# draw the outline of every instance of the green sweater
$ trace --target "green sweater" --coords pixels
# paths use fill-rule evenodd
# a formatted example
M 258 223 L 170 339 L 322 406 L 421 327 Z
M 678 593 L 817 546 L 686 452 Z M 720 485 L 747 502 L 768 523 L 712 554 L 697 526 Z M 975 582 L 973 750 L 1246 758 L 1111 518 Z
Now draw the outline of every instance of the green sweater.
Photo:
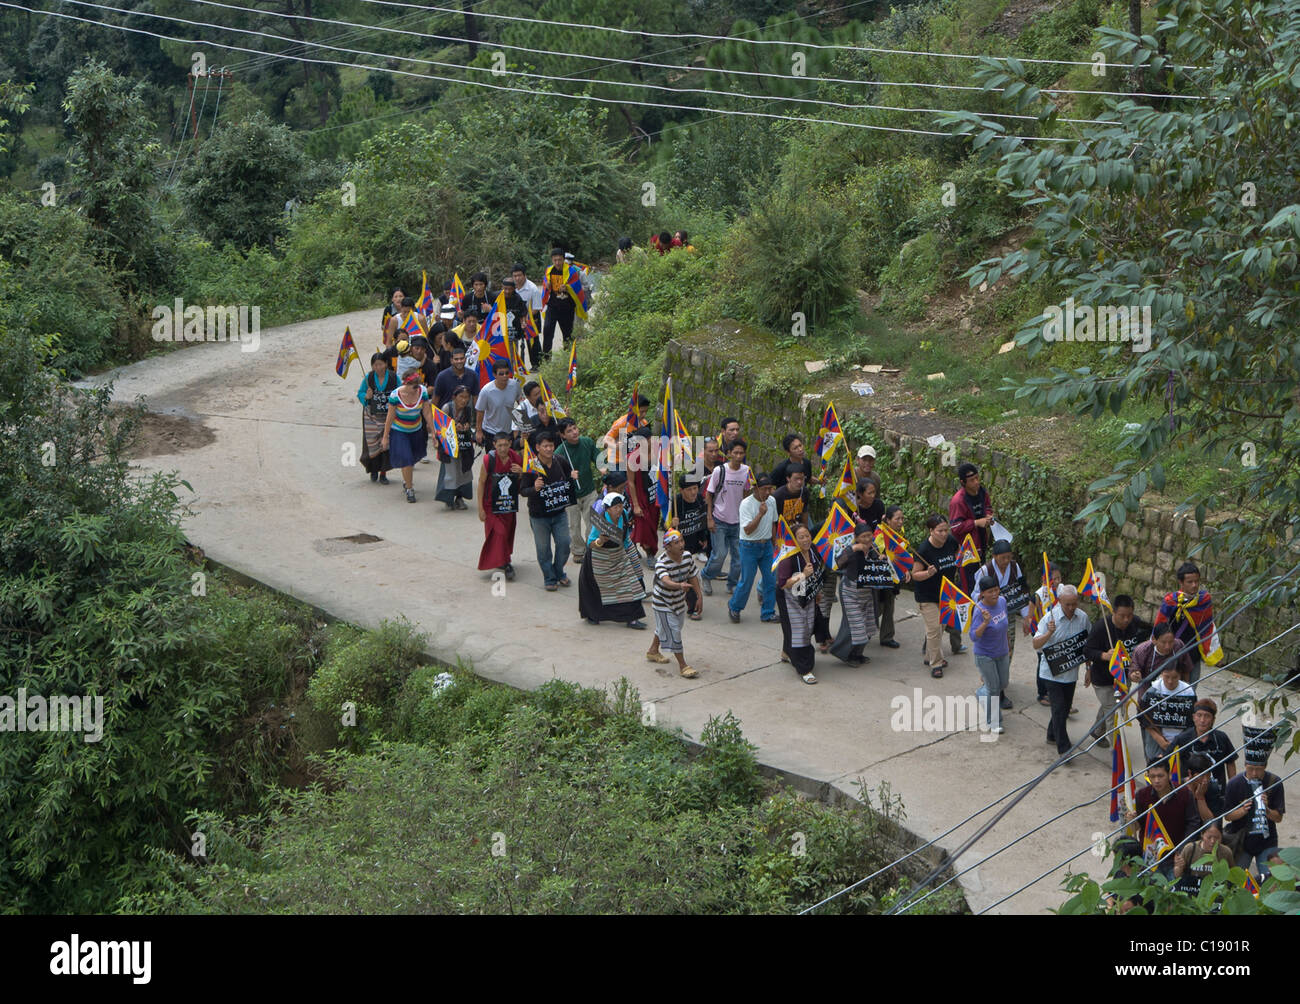
M 578 494 L 581 498 L 595 491 L 595 460 L 598 452 L 594 439 L 580 435 L 576 447 L 562 439 L 556 450 L 556 456 L 564 457 L 578 473 Z

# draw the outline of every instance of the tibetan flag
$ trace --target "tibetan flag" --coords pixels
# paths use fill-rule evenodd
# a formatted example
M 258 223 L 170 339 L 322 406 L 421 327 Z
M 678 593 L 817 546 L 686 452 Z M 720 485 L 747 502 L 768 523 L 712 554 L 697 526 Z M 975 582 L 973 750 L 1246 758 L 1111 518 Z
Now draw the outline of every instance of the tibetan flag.
M 972 602 L 969 596 L 965 594 L 944 575 L 940 589 L 940 615 L 941 623 L 944 627 L 959 631 L 965 630 L 969 617 Z
M 436 305 L 436 301 L 431 290 L 428 285 L 427 276 L 427 272 L 422 272 L 422 289 L 420 297 L 416 305 L 417 311 L 427 316 L 433 313 Z
M 571 348 L 567 370 L 566 393 L 571 393 L 576 385 L 577 375 L 577 369 L 576 352 L 577 344 L 576 339 L 572 341 Z M 529 327 L 531 323 L 530 317 L 531 311 L 526 311 L 525 320 L 525 328 Z M 529 337 L 535 337 L 535 328 L 533 334 Z
M 533 473 L 544 476 L 545 473 L 540 463 L 533 454 L 529 445 L 525 437 L 521 466 L 524 471 Z
M 967 534 L 961 545 L 957 558 L 958 564 L 962 566 L 973 564 L 977 565 L 981 563 L 981 558 L 974 542 L 971 534 Z
M 882 523 L 878 531 L 878 538 L 883 545 L 882 549 L 889 559 L 894 570 L 900 580 L 912 571 L 914 564 L 914 558 L 910 550 L 910 546 L 906 539 Z
M 1243 888 L 1252 894 L 1255 898 L 1259 897 L 1260 891 L 1258 885 L 1247 870 L 1245 880 L 1243 883 Z
M 847 502 L 854 497 L 855 482 L 853 477 L 851 465 L 846 455 L 842 471 L 833 490 L 828 497 L 832 499 L 843 499 Z
M 694 461 L 694 453 L 690 436 L 679 413 L 674 409 L 675 438 L 676 442 L 674 455 L 682 468 L 693 465 Z
M 476 367 L 480 380 L 480 386 L 484 387 L 495 378 L 493 371 L 496 362 L 503 361 L 513 368 L 514 360 L 510 342 L 505 330 L 505 317 L 503 311 L 498 310 L 499 303 L 494 303 L 489 310 L 479 333 Z
M 657 464 L 656 491 L 656 500 L 666 527 L 671 517 L 670 507 L 675 503 L 672 481 L 674 446 L 674 437 L 676 426 L 676 416 L 672 390 L 672 380 L 670 376 L 666 381 L 663 402 L 663 424 L 660 437 L 660 445 Z
M 1051 580 L 1050 563 L 1045 550 L 1042 554 L 1043 569 L 1042 580 L 1042 586 L 1046 587 L 1049 599 L 1043 606 L 1042 612 L 1045 613 L 1053 607 L 1056 603 L 1055 592 L 1050 585 Z
M 820 461 L 822 474 L 820 479 L 824 480 L 824 473 L 829 459 L 843 438 L 843 434 L 833 402 L 828 404 L 824 414 L 819 432 L 814 442 L 813 451 Z
M 1194 598 L 1180 592 L 1167 594 L 1156 616 L 1155 625 L 1168 621 L 1177 633 L 1179 629 L 1179 621 L 1183 620 L 1192 625 L 1196 632 L 1203 661 L 1213 667 L 1223 660 L 1223 653 L 1217 629 L 1214 624 L 1212 599 L 1208 591 L 1203 590 Z
M 1122 743 L 1117 740 L 1112 749 L 1112 770 L 1109 815 L 1110 823 L 1118 822 L 1120 818 L 1120 793 L 1125 780 L 1124 748 Z
M 399 323 L 398 331 L 404 335 L 407 340 L 416 336 L 425 336 L 426 330 L 417 311 L 413 311 L 405 317 L 405 320 Z
M 1181 760 L 1179 747 L 1175 746 L 1169 757 L 1169 768 L 1170 782 L 1172 787 L 1177 788 L 1182 782 Z
M 360 359 L 348 326 L 345 330 L 338 352 L 338 356 L 336 364 L 336 372 L 339 377 L 346 379 L 352 361 Z
M 1147 818 L 1142 837 L 1142 846 L 1145 854 L 1150 847 L 1154 852 L 1154 860 L 1158 860 L 1166 853 L 1173 849 L 1173 843 L 1153 805 L 1147 812 Z
M 799 550 L 784 516 L 778 515 L 776 531 L 774 538 L 772 569 L 775 572 L 780 562 L 785 558 Z
M 455 424 L 451 418 L 439 408 L 430 408 L 434 434 L 441 439 L 448 453 L 454 458 L 459 458 L 459 441 Z
M 1121 695 L 1126 694 L 1129 688 L 1129 672 L 1130 656 L 1124 642 L 1118 641 L 1115 646 L 1107 669 L 1115 683 L 1116 688 L 1120 691 Z
M 542 397 L 546 404 L 548 409 L 553 417 L 557 419 L 567 417 L 567 413 L 558 400 L 550 391 L 548 386 L 543 378 L 539 377 L 539 382 L 542 392 Z
M 462 301 L 466 294 L 466 290 L 458 274 L 459 273 L 455 273 L 450 292 L 453 301 L 458 312 Z
M 1091 559 L 1088 557 L 1083 578 L 1078 587 L 1079 596 L 1093 601 L 1109 611 L 1113 610 L 1103 585 L 1101 578 L 1094 569 Z
M 590 306 L 590 292 L 584 281 L 584 271 L 575 265 L 570 265 L 567 284 L 574 303 L 576 312 L 580 318 L 586 319 Z
M 813 545 L 828 566 L 832 565 L 834 557 L 842 548 L 846 539 L 848 543 L 852 543 L 854 532 L 854 521 L 847 509 L 838 501 L 833 501 L 826 520 L 814 536 Z

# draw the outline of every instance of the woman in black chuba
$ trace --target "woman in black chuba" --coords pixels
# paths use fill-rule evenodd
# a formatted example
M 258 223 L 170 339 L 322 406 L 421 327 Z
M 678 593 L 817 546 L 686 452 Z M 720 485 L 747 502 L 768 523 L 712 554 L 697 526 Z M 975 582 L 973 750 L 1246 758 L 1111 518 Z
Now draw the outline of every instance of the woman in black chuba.
M 878 557 L 874 544 L 875 527 L 864 521 L 856 524 L 853 544 L 840 551 L 835 557 L 835 567 L 840 573 L 839 590 L 842 614 L 841 623 L 830 652 L 842 661 L 854 665 L 861 665 L 871 660 L 863 651 L 877 628 L 876 603 L 876 588 L 867 578 L 867 561 Z
M 797 551 L 782 560 L 777 567 L 777 605 L 782 627 L 784 649 L 781 660 L 790 662 L 805 683 L 814 685 L 817 681 L 813 671 L 815 660 L 814 637 L 829 636 L 827 623 L 818 606 L 826 566 L 812 545 L 812 532 L 801 523 L 794 532 Z
M 357 395 L 363 406 L 363 446 L 360 461 L 373 482 L 389 484 L 386 473 L 391 467 L 388 451 L 382 446 L 389 397 L 397 388 L 397 379 L 389 367 L 389 357 L 383 353 L 373 353 L 370 362 L 371 368 L 364 378 Z
M 579 612 L 590 624 L 597 625 L 605 620 L 621 622 L 634 629 L 645 629 L 643 599 L 646 595 L 640 559 L 629 537 L 630 522 L 625 496 L 618 492 L 610 492 L 592 504 L 592 526 L 579 577 Z

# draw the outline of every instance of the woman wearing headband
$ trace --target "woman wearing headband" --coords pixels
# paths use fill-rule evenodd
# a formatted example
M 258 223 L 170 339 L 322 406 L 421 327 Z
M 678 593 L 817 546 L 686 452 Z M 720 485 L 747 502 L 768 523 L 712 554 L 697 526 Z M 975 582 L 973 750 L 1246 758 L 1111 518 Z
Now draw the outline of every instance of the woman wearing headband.
M 666 664 L 670 660 L 661 654 L 661 649 L 675 655 L 679 668 L 679 675 L 684 678 L 696 678 L 698 673 L 685 662 L 682 638 L 682 627 L 687 609 L 686 596 L 689 591 L 694 594 L 698 603 L 702 605 L 702 594 L 697 570 L 692 555 L 685 550 L 684 538 L 678 530 L 670 529 L 663 534 L 663 547 L 655 564 L 652 603 L 656 625 L 655 636 L 647 653 L 647 660 L 654 663 Z
M 630 629 L 645 630 L 643 599 L 646 595 L 640 562 L 629 538 L 629 518 L 624 494 L 611 491 L 592 504 L 592 526 L 579 578 L 579 599 L 580 615 L 593 625 L 609 620 L 625 623 Z

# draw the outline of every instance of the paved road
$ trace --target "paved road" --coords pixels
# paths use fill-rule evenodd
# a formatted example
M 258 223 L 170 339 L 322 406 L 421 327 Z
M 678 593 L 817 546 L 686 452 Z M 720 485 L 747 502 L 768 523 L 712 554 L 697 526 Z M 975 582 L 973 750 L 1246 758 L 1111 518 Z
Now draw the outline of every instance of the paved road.
M 213 434 L 205 445 L 143 459 L 144 470 L 177 469 L 195 489 L 187 535 L 216 560 L 359 625 L 373 626 L 400 610 L 429 634 L 431 654 L 452 664 L 461 659 L 487 678 L 529 688 L 555 677 L 600 687 L 626 675 L 655 706 L 657 721 L 697 737 L 709 717 L 733 710 L 765 763 L 858 793 L 857 778 L 875 793 L 884 785 L 903 799 L 907 827 L 929 840 L 1035 776 L 1055 755 L 1045 741 L 1047 710 L 1035 703 L 1030 648 L 1022 639 L 1015 652 L 1005 735 L 986 743 L 978 732 L 897 731 L 890 727 L 898 698 L 968 696 L 980 682 L 970 655 L 954 656 L 945 679 L 931 681 L 919 658 L 923 629 L 909 593 L 899 597 L 898 651 L 871 646 L 869 666 L 852 668 L 819 656 L 817 686 L 805 686 L 779 658 L 780 626 L 759 623 L 755 597 L 740 626 L 727 621 L 723 588 L 706 600 L 705 619 L 685 626 L 686 652 L 700 678 L 688 681 L 643 659 L 648 635 L 616 625 L 589 626 L 578 617 L 576 588 L 545 593 L 526 520 L 521 521 L 514 554 L 519 579 L 494 598 L 490 576 L 476 569 L 483 534 L 475 511 L 449 512 L 433 500 L 437 463 L 416 467 L 417 505 L 405 503 L 399 485 L 374 486 L 361 469 L 341 463 L 348 443 L 360 448 L 359 366 L 342 382 L 332 368 L 345 323 L 368 358 L 379 309 L 263 331 L 258 351 L 245 353 L 233 344 L 198 344 L 103 375 L 96 382 L 113 381 L 118 399 L 145 398 L 151 410 L 192 417 Z M 1086 852 L 1095 833 L 1107 831 L 1109 756 L 1097 749 L 1077 765 L 1055 771 L 962 860 L 964 892 L 979 911 L 1079 850 L 1072 867 L 1097 873 L 1102 862 Z M 1062 902 L 1063 868 L 993 910 L 1000 913 L 1043 913 Z M 1095 714 L 1095 697 L 1080 688 L 1075 738 Z M 1079 807 L 989 860 L 980 859 L 1073 805 Z M 1215 698 L 1250 681 L 1224 673 L 1205 689 Z M 987 812 L 939 841 L 951 849 L 990 817 Z M 383 540 L 358 546 L 338 539 L 361 533 Z M 1296 827 L 1287 816 L 1283 841 L 1296 842 Z

